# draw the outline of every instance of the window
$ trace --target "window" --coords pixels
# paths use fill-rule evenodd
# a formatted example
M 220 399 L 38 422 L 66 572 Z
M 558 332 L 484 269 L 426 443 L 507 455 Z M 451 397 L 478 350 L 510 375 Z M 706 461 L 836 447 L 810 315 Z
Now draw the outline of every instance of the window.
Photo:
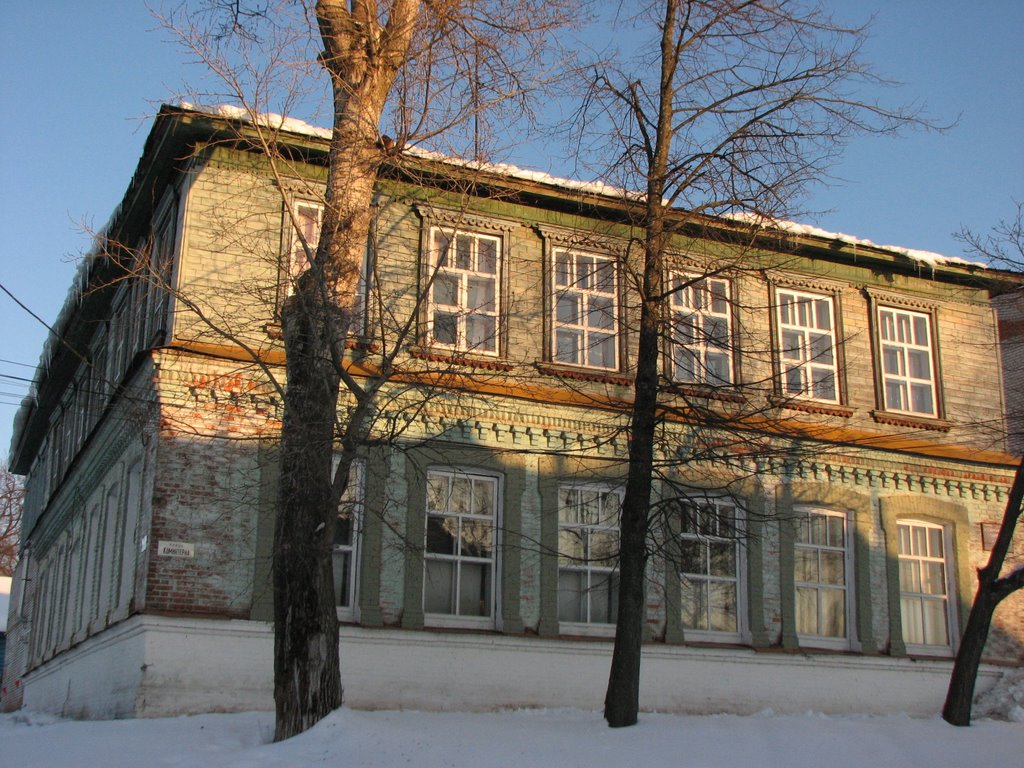
M 558 606 L 560 622 L 592 624 L 613 624 L 617 619 L 618 575 L 615 570 L 619 541 L 619 515 L 621 503 L 621 493 L 606 488 L 563 486 L 559 488 L 558 506 L 559 524 L 559 561 Z
M 949 647 L 951 643 L 950 624 L 950 579 L 946 554 L 948 550 L 945 530 L 942 526 L 926 522 L 906 520 L 897 524 L 900 585 L 900 608 L 904 642 L 909 646 Z
M 936 389 L 934 379 L 932 356 L 932 346 L 929 315 L 886 307 L 880 307 L 878 311 L 882 367 L 882 380 L 886 410 L 928 416 L 937 416 Z
M 289 282 L 288 293 L 292 291 L 292 282 L 308 269 L 310 263 L 307 252 L 314 253 L 318 245 L 323 217 L 323 206 L 314 202 L 298 201 L 293 204 L 290 219 L 285 221 L 289 234 L 288 241 L 290 245 L 289 252 L 288 275 Z
M 363 463 L 356 462 L 351 465 L 348 484 L 339 504 L 338 515 L 335 530 L 333 553 L 333 566 L 335 598 L 339 619 L 355 620 L 357 605 L 357 583 L 359 544 L 362 525 L 363 475 Z
M 315 202 L 299 200 L 293 202 L 290 209 L 285 215 L 285 242 L 288 243 L 286 285 L 281 299 L 292 294 L 294 290 L 295 282 L 310 266 L 309 256 L 314 255 L 318 247 L 324 215 L 324 205 Z M 355 284 L 355 300 L 353 306 L 353 315 L 348 328 L 348 333 L 361 333 L 364 327 L 364 316 L 369 254 L 367 253 L 359 267 L 359 274 Z
M 727 384 L 733 382 L 732 361 L 730 352 L 731 324 L 728 281 L 723 279 L 703 278 L 673 272 L 670 276 L 673 332 L 672 363 L 672 377 L 678 381 L 706 384 Z
M 799 513 L 794 550 L 797 632 L 801 639 L 810 638 L 812 643 L 816 640 L 843 640 L 848 638 L 847 619 L 850 594 L 848 584 L 849 552 L 846 514 L 820 510 L 807 510 Z
M 553 359 L 557 362 L 613 370 L 618 368 L 617 347 L 618 321 L 616 262 L 611 258 L 562 250 L 556 250 L 554 255 L 553 340 Z
M 682 626 L 693 633 L 726 633 L 738 639 L 740 631 L 740 617 L 739 608 L 741 595 L 738 516 L 736 506 L 726 500 L 713 499 L 699 504 L 688 505 L 682 521 L 679 568 Z
M 494 354 L 498 353 L 498 338 L 500 239 L 492 236 L 433 228 L 432 233 L 432 263 L 435 269 L 429 294 L 429 333 L 430 343 L 464 351 Z
M 839 402 L 837 379 L 837 362 L 833 302 L 830 297 L 785 290 L 778 290 L 777 301 L 781 383 L 783 393 L 787 395 L 830 402 Z
M 424 613 L 448 617 L 489 618 L 494 616 L 495 593 L 494 588 L 495 554 L 494 545 L 498 496 L 498 478 L 455 471 L 435 471 L 428 472 L 424 601 Z

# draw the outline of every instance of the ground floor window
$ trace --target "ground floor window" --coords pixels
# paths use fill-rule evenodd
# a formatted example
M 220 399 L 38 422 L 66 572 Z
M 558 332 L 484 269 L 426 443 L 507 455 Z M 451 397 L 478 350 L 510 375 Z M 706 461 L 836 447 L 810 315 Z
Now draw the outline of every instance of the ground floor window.
M 339 504 L 338 517 L 336 522 L 333 555 L 333 565 L 335 597 L 339 618 L 346 620 L 355 620 L 356 605 L 359 544 L 362 525 L 363 483 L 363 466 L 361 462 L 356 462 L 351 466 L 348 484 Z
M 909 646 L 950 647 L 950 583 L 947 553 L 946 531 L 942 526 L 922 521 L 905 520 L 898 523 L 898 551 L 900 582 L 900 608 L 904 642 Z
M 451 470 L 431 470 L 428 474 L 425 544 L 424 613 L 450 617 L 478 617 L 489 618 L 494 616 L 495 537 L 498 505 L 498 481 L 496 477 Z
M 561 485 L 559 489 L 558 504 L 559 528 L 559 558 L 558 609 L 560 622 L 588 624 L 613 624 L 617 619 L 618 575 L 615 567 L 618 554 L 621 493 L 606 487 Z
M 816 509 L 799 511 L 794 549 L 797 632 L 802 641 L 809 640 L 812 644 L 823 640 L 827 643 L 838 641 L 848 641 L 848 608 L 851 595 L 848 572 L 850 555 L 847 516 L 842 513 Z
M 740 527 L 737 507 L 729 501 L 713 499 L 686 505 L 681 527 L 679 565 L 681 624 L 691 637 L 700 633 L 716 633 L 712 637 L 729 635 L 738 638 L 740 633 L 740 607 L 742 593 L 740 575 Z

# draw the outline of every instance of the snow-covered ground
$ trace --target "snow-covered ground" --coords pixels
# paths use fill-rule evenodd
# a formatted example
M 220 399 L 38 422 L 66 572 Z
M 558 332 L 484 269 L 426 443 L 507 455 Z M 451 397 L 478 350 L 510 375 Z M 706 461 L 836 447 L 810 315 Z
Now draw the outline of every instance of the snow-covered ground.
M 342 767 L 389 766 L 498 768 L 544 766 L 597 768 L 601 767 L 676 766 L 688 768 L 822 768 L 962 768 L 969 765 L 1002 768 L 1024 765 L 1024 723 L 981 719 L 968 728 L 955 728 L 936 718 L 829 716 L 814 714 L 779 716 L 767 712 L 747 717 L 728 715 L 697 716 L 643 715 L 637 727 L 618 730 L 607 729 L 599 713 L 570 710 L 539 710 L 465 714 L 406 711 L 357 711 L 341 709 L 304 734 L 280 744 L 272 744 L 273 720 L 271 713 L 220 714 L 165 719 L 82 722 L 23 712 L 0 716 L 0 764 L 14 768 L 126 768 L 172 766 L 176 768 L 276 768 L 325 765 Z M 1003 696 L 1001 715 L 1011 715 L 1019 704 L 1012 691 Z

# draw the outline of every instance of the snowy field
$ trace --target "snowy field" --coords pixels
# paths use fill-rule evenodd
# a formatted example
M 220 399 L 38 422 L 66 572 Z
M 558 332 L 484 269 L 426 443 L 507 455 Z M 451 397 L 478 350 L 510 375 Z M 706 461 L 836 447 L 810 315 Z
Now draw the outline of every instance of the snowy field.
M 963 768 L 971 766 L 1002 768 L 1024 765 L 1024 723 L 982 719 L 967 728 L 953 728 L 937 718 L 923 720 L 900 717 L 777 716 L 766 712 L 752 717 L 642 715 L 639 726 L 618 730 L 607 729 L 599 713 L 570 710 L 541 710 L 467 714 L 384 711 L 372 712 L 341 709 L 304 734 L 281 744 L 272 744 L 273 722 L 271 713 L 222 714 L 162 719 L 80 722 L 23 712 L 0 716 L 0 764 L 14 768 L 125 768 L 172 766 L 176 768 L 293 768 L 322 765 L 343 768 L 386 766 L 501 768 L 533 766 L 643 768 L 662 765 L 683 768 L 865 768 Z

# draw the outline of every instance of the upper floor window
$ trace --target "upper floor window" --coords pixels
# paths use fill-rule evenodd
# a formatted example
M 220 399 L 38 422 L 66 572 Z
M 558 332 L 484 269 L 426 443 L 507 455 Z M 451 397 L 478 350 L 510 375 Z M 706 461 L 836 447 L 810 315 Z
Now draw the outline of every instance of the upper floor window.
M 492 619 L 495 612 L 495 540 L 498 504 L 498 481 L 496 477 L 451 470 L 433 470 L 428 473 L 424 568 L 424 611 L 431 623 L 450 623 L 452 618 L 458 623 L 480 623 L 474 619 Z
M 946 529 L 939 525 L 920 521 L 904 520 L 897 524 L 900 589 L 900 611 L 904 642 L 909 646 L 949 647 L 951 643 L 950 580 L 947 553 Z
M 937 416 L 937 406 L 930 324 L 930 318 L 927 314 L 888 307 L 880 307 L 878 312 L 882 367 L 882 380 L 886 410 L 928 416 Z
M 733 379 L 731 348 L 731 319 L 728 281 L 723 279 L 705 278 L 679 273 L 670 273 L 672 324 L 672 376 L 677 381 L 716 385 L 732 383 Z
M 840 512 L 813 509 L 799 512 L 794 550 L 797 632 L 802 641 L 809 639 L 811 643 L 842 641 L 848 643 L 848 612 L 852 595 L 848 572 L 850 565 L 850 550 L 846 515 Z
M 595 624 L 612 624 L 617 619 L 618 575 L 615 568 L 618 553 L 621 494 L 617 491 L 600 487 L 560 486 L 558 500 L 559 548 L 558 612 L 560 622 Z
M 287 272 L 284 277 L 286 285 L 281 295 L 281 299 L 294 293 L 295 281 L 310 268 L 310 257 L 314 256 L 318 248 L 324 217 L 324 208 L 323 204 L 306 200 L 296 200 L 291 203 L 289 210 L 285 215 L 285 241 L 287 245 Z M 365 299 L 367 286 L 368 254 L 366 254 L 358 266 L 358 274 L 354 282 L 354 300 L 351 308 L 353 313 L 348 328 L 349 333 L 360 333 L 363 329 L 365 318 Z
M 495 236 L 433 228 L 431 232 L 432 278 L 428 304 L 429 324 L 428 332 L 430 343 L 464 351 L 497 354 L 499 329 L 501 240 Z
M 603 369 L 618 369 L 618 308 L 616 264 L 613 258 L 557 249 L 554 253 L 554 287 L 552 329 L 553 359 L 558 362 Z
M 711 499 L 699 504 L 688 505 L 682 521 L 679 568 L 681 604 L 681 621 L 684 629 L 699 633 L 706 632 L 739 637 L 741 618 L 739 608 L 742 596 L 742 582 L 740 577 L 739 534 L 738 512 L 734 504 L 725 499 Z
M 839 402 L 838 369 L 833 301 L 831 297 L 781 289 L 777 293 L 778 344 L 782 391 L 786 395 L 835 403 Z
M 322 204 L 306 201 L 297 201 L 292 204 L 290 220 L 286 222 L 289 229 L 289 260 L 288 264 L 289 294 L 292 289 L 291 285 L 310 265 L 309 256 L 315 253 L 318 245 L 323 218 L 323 208 Z

